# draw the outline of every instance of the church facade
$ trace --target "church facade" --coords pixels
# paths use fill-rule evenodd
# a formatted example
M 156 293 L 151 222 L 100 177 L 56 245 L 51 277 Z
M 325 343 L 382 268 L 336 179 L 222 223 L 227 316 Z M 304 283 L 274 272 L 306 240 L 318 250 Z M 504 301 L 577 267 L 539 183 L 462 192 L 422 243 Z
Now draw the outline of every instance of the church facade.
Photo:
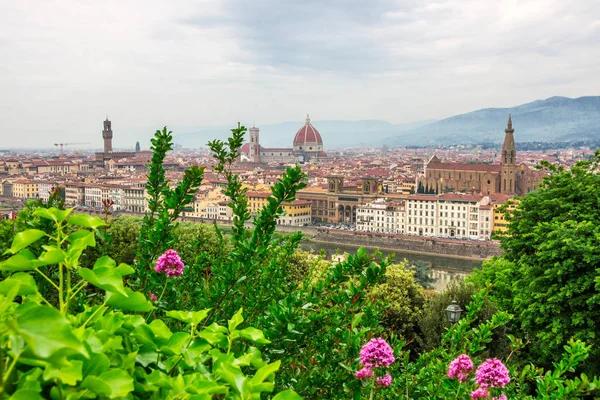
M 308 114 L 305 123 L 297 132 L 293 141 L 293 147 L 289 148 L 266 148 L 261 146 L 260 141 L 260 133 L 259 128 L 253 127 L 248 130 L 249 134 L 249 142 L 243 145 L 240 151 L 241 160 L 254 163 L 291 163 L 298 162 L 302 163 L 327 157 L 324 150 L 322 137 L 316 128 L 311 123 L 310 118 Z
M 443 163 L 434 155 L 425 166 L 423 175 L 417 179 L 417 192 L 438 194 L 450 192 L 468 192 L 481 193 L 486 195 L 500 193 L 510 195 L 523 196 L 531 191 L 541 182 L 543 175 L 542 171 L 533 170 L 523 163 L 518 164 L 511 117 L 509 114 L 508 125 L 505 131 L 505 136 L 500 163 L 488 164 Z

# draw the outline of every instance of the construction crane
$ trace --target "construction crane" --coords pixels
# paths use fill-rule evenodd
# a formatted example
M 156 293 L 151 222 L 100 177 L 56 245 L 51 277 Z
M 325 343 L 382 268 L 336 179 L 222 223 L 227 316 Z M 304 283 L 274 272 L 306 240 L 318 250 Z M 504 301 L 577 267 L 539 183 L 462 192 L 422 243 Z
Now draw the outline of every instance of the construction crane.
M 60 157 L 63 157 L 64 153 L 64 146 L 73 145 L 82 145 L 91 144 L 89 143 L 54 143 L 54 146 L 60 147 Z

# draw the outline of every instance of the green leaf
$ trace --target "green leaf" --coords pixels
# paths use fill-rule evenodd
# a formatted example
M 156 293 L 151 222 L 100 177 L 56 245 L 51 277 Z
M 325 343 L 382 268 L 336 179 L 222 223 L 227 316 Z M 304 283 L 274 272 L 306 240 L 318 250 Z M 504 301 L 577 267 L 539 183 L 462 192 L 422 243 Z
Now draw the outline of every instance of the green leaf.
M 169 340 L 169 339 L 172 335 L 171 331 L 165 323 L 160 319 L 155 319 L 148 325 L 150 329 L 151 329 L 155 336 L 159 337 L 165 340 Z
M 34 229 L 30 229 L 16 234 L 14 238 L 11 247 L 3 254 L 15 254 L 17 253 L 31 244 L 37 241 L 46 235 L 46 233 L 40 230 Z
M 229 332 L 232 332 L 236 330 L 237 326 L 239 326 L 244 320 L 242 313 L 243 313 L 243 308 L 240 308 L 236 314 L 228 321 L 228 326 Z
M 279 393 L 271 400 L 302 400 L 302 399 L 297 393 L 290 389 Z
M 43 375 L 44 380 L 48 381 L 49 380 L 57 379 L 66 384 L 72 386 L 82 379 L 82 370 L 83 362 L 79 360 L 68 361 L 70 365 L 65 365 L 59 366 L 52 363 L 48 364 L 45 369 Z
M 33 266 L 37 267 L 49 265 L 57 264 L 65 260 L 67 254 L 61 249 L 49 246 L 48 247 L 44 246 L 46 251 L 42 253 L 38 259 L 31 262 Z
M 16 312 L 16 319 L 8 322 L 15 331 L 21 335 L 23 339 L 29 346 L 32 352 L 39 357 L 44 358 L 48 358 L 60 350 L 66 349 L 72 352 L 87 356 L 87 353 L 82 343 L 75 336 L 70 323 L 58 310 L 47 306 L 33 305 L 25 303 L 17 309 L 27 306 L 25 312 L 21 313 Z
M 66 224 L 71 225 L 83 226 L 81 227 L 96 229 L 103 226 L 106 226 L 106 224 L 101 218 L 95 217 L 85 214 L 78 214 L 71 216 Z
M 31 275 L 23 272 L 19 272 L 0 282 L 0 294 L 7 295 L 10 289 L 14 290 L 14 287 L 18 287 L 17 288 L 15 296 L 21 296 L 30 295 L 38 293 L 38 289 L 34 279 Z
M 19 253 L 14 255 L 8 259 L 4 261 L 0 262 L 0 270 L 5 271 L 21 271 L 34 270 L 36 267 L 31 263 L 36 258 L 34 254 L 28 249 L 22 249 Z
M 116 266 L 116 262 L 110 257 L 105 255 L 97 259 L 95 263 L 94 264 L 93 269 L 100 268 L 115 268 Z
M 221 379 L 227 383 L 233 388 L 240 394 L 245 394 L 246 390 L 246 385 L 247 379 L 244 375 L 241 369 L 234 367 L 227 362 L 222 362 L 217 369 L 216 373 Z M 247 396 L 242 396 L 243 399 Z
M 82 278 L 86 280 L 91 284 L 108 292 L 118 293 L 125 297 L 128 297 L 123 282 L 122 276 L 113 268 L 108 268 L 102 267 L 100 268 L 96 268 L 92 270 L 85 268 L 78 269 L 78 273 Z
M 190 324 L 194 325 L 198 325 L 201 321 L 205 319 L 211 309 L 205 309 L 198 311 L 181 311 L 175 310 L 167 311 L 166 314 L 167 316 L 180 321 Z
M 9 399 L 10 400 L 44 400 L 39 391 L 34 389 L 18 389 L 17 391 L 13 393 Z
M 97 353 L 92 355 L 92 356 L 89 360 L 85 360 L 84 363 L 82 373 L 84 377 L 91 376 L 96 376 L 101 374 L 107 371 L 110 366 L 110 362 L 108 358 L 105 354 L 101 353 Z
M 67 240 L 71 246 L 80 246 L 81 248 L 90 247 L 95 247 L 96 243 L 95 236 L 93 231 L 86 230 L 84 229 L 80 229 L 73 233 L 68 236 Z
M 263 383 L 269 376 L 273 374 L 279 369 L 281 363 L 280 359 L 274 362 L 263 367 L 256 371 L 251 381 L 252 385 L 257 385 Z M 270 379 L 271 381 L 274 379 Z
M 134 390 L 133 379 L 127 372 L 122 369 L 114 369 L 97 376 L 89 376 L 82 382 L 81 387 L 88 389 L 99 396 L 104 396 L 111 399 L 124 397 Z
M 252 327 L 249 327 L 239 331 L 241 337 L 242 337 L 248 340 L 261 344 L 267 344 L 271 343 L 270 341 L 265 338 L 263 333 L 262 331 Z
M 177 332 L 170 337 L 168 343 L 161 347 L 161 351 L 168 356 L 176 354 L 179 355 L 182 353 L 182 349 L 189 340 L 190 336 L 187 332 Z
M 121 263 L 116 269 L 116 270 L 122 277 L 125 276 L 134 274 L 135 272 L 134 268 L 133 268 L 127 264 L 123 263 Z
M 123 310 L 143 312 L 147 312 L 155 309 L 151 302 L 147 300 L 143 294 L 139 292 L 135 292 L 128 288 L 125 288 L 125 296 L 117 292 L 108 292 L 106 298 L 107 304 Z

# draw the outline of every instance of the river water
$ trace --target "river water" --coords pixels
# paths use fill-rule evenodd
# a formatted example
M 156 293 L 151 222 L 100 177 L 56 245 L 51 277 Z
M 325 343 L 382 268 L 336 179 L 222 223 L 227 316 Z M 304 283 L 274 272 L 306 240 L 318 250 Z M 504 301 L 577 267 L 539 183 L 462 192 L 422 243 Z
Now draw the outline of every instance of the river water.
M 430 264 L 432 269 L 432 276 L 437 280 L 434 284 L 435 289 L 439 291 L 443 290 L 452 279 L 463 279 L 475 268 L 481 267 L 481 261 L 436 255 L 411 253 L 396 251 L 394 253 L 396 262 L 405 259 L 409 262 L 422 261 Z M 318 242 L 307 240 L 303 240 L 300 246 L 303 250 L 316 253 L 325 252 L 327 259 L 331 259 L 332 255 L 346 253 L 353 254 L 360 246 Z M 381 253 L 386 256 L 393 252 L 382 250 Z M 367 250 L 373 251 L 375 249 L 367 247 Z

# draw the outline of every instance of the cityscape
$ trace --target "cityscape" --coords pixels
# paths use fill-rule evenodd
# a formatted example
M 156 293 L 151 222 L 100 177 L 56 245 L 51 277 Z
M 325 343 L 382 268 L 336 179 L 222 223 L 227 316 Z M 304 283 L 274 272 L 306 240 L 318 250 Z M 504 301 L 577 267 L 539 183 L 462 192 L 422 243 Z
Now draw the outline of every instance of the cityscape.
M 0 2 L 0 83 L 0 275 L 0 400 L 342 400 L 600 400 L 600 41 L 600 1 L 510 0 L 503 2 L 456 0 L 295 1 L 291 0 L 134 0 L 23 2 Z

